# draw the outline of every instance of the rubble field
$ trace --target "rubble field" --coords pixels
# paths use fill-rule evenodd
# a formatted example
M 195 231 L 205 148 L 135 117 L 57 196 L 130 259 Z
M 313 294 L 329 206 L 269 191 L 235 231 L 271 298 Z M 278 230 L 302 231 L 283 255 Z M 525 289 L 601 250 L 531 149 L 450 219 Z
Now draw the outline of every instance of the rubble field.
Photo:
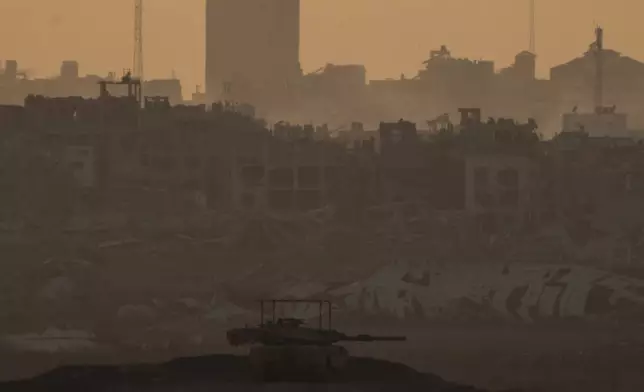
M 109 227 L 81 224 L 52 232 L 29 228 L 4 227 L 0 232 L 0 363 L 9 364 L 0 369 L 0 380 L 31 376 L 62 365 L 115 364 L 126 362 L 156 362 L 197 355 L 236 354 L 223 341 L 226 329 L 258 321 L 258 298 L 328 298 L 336 305 L 336 327 L 346 332 L 407 335 L 410 341 L 405 346 L 379 345 L 351 346 L 354 355 L 391 360 L 457 382 L 494 390 L 520 387 L 526 390 L 569 391 L 583 385 L 586 391 L 641 392 L 644 388 L 644 380 L 636 366 L 644 362 L 641 326 L 644 322 L 644 275 L 636 263 L 609 268 L 586 257 L 597 242 L 579 245 L 563 241 L 564 252 L 533 238 L 495 238 L 493 242 L 477 241 L 460 231 L 457 218 L 405 216 L 391 211 L 382 212 L 383 218 L 357 228 L 331 219 L 328 210 L 295 217 L 218 217 L 203 225 L 152 222 L 149 226 L 131 225 Z M 312 321 L 317 313 L 313 309 L 289 309 L 295 315 Z M 565 232 L 557 231 L 549 236 L 568 238 Z M 632 258 L 638 258 L 638 249 L 633 249 Z

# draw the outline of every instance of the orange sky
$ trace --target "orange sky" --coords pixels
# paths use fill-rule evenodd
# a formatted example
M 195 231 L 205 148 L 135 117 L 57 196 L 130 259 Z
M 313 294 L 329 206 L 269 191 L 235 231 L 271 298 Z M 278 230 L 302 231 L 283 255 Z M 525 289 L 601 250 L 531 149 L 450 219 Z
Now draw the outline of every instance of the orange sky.
M 305 71 L 313 71 L 328 62 L 366 64 L 370 78 L 398 77 L 402 72 L 413 76 L 431 49 L 447 43 L 455 56 L 493 59 L 499 67 L 509 64 L 514 55 L 528 46 L 528 0 L 302 0 L 302 64 Z M 132 67 L 133 0 L 0 0 L 0 59 L 18 59 L 21 66 L 35 75 L 47 76 L 57 73 L 61 60 L 76 59 L 81 62 L 81 73 L 104 74 Z M 601 23 L 606 31 L 606 46 L 640 59 L 644 59 L 644 5 L 643 0 L 537 0 L 537 51 L 539 55 L 539 74 L 546 76 L 548 67 L 579 55 L 593 39 L 594 20 Z M 145 0 L 145 68 L 147 77 L 169 77 L 174 69 L 183 82 L 188 93 L 204 80 L 204 0 Z

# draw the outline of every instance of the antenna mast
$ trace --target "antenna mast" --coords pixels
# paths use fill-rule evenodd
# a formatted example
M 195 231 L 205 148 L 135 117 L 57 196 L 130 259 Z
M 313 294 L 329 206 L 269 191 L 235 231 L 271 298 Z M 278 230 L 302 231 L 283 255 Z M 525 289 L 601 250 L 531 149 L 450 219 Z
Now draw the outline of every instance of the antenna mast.
M 602 27 L 598 26 L 595 31 L 596 36 L 596 40 L 594 45 L 596 60 L 596 67 L 595 90 L 594 99 L 595 109 L 598 110 L 603 106 L 603 85 L 604 81 L 603 74 L 603 52 L 604 48 L 603 41 L 603 31 Z
M 536 19 L 535 12 L 535 0 L 530 0 L 530 31 L 529 46 L 529 50 L 532 54 L 536 54 L 536 28 L 535 17 Z
M 134 76 L 138 78 L 142 81 L 144 76 L 143 71 L 143 0 L 135 0 L 135 20 L 134 43 L 134 59 L 133 70 Z

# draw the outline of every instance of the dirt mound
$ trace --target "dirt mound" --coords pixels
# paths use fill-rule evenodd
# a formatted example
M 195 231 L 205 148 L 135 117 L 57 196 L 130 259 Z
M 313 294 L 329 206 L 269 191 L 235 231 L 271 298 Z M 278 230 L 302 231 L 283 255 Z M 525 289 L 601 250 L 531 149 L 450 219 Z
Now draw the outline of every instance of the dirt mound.
M 211 356 L 178 359 L 163 364 L 147 365 L 115 366 L 63 367 L 29 380 L 0 384 L 0 389 L 7 392 L 65 390 L 103 391 L 138 390 L 172 391 L 176 390 L 189 391 L 204 391 L 215 386 L 224 390 L 237 390 L 243 385 L 243 390 L 255 389 L 252 384 L 259 390 L 263 389 L 263 384 L 256 384 L 251 379 L 247 361 L 244 357 L 228 355 L 215 355 Z M 457 385 L 447 382 L 436 376 L 420 373 L 405 365 L 367 358 L 352 358 L 346 370 L 333 381 L 341 390 L 343 384 L 350 384 L 355 391 L 357 386 L 365 384 L 365 390 L 372 390 L 375 385 L 377 390 L 398 389 L 403 385 L 408 389 L 441 392 L 472 392 L 483 391 L 470 387 Z

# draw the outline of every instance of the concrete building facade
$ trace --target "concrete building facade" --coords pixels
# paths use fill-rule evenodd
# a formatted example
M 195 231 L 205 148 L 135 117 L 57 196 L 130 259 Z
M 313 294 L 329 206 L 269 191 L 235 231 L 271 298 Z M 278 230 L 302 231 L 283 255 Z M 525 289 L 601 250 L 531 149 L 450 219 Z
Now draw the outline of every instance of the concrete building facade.
M 533 160 L 528 157 L 495 154 L 497 155 L 474 155 L 466 157 L 465 174 L 465 190 L 466 210 L 484 221 L 495 218 L 497 224 L 510 225 L 524 224 L 536 215 L 535 204 L 537 177 L 537 168 Z

